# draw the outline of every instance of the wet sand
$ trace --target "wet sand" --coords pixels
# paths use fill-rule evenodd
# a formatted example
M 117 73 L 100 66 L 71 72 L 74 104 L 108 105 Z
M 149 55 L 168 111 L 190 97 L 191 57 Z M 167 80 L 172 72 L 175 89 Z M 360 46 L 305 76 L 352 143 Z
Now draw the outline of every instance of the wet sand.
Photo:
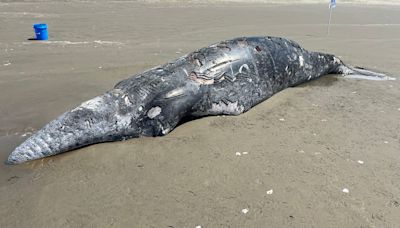
M 64 154 L 16 166 L 0 165 L 0 227 L 195 227 L 200 225 L 204 227 L 398 227 L 400 220 L 400 67 L 399 63 L 400 35 L 400 6 L 373 6 L 342 5 L 334 10 L 330 37 L 326 37 L 327 5 L 215 4 L 151 4 L 119 1 L 94 3 L 74 1 L 70 2 L 28 2 L 0 3 L 0 160 L 5 161 L 9 153 L 32 133 L 62 113 L 109 89 L 120 80 L 199 48 L 221 40 L 241 36 L 261 35 L 282 36 L 296 40 L 306 49 L 334 53 L 348 63 L 380 70 L 395 76 L 398 80 L 385 82 L 350 80 L 331 75 L 297 87 L 287 89 L 242 115 L 234 117 L 222 116 L 205 118 L 185 123 L 165 137 L 133 139 L 121 142 L 99 144 Z M 28 41 L 33 36 L 32 23 L 45 22 L 49 24 L 50 42 Z M 245 215 L 241 209 L 249 209 Z M 346 187 L 349 193 L 341 192 Z

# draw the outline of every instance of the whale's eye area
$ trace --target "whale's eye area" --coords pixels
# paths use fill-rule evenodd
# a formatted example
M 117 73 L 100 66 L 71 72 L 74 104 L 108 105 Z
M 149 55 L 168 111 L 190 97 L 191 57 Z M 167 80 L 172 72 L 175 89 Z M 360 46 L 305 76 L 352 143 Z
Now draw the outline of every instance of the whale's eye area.
M 259 46 L 256 46 L 255 49 L 258 53 L 259 52 L 262 50 Z

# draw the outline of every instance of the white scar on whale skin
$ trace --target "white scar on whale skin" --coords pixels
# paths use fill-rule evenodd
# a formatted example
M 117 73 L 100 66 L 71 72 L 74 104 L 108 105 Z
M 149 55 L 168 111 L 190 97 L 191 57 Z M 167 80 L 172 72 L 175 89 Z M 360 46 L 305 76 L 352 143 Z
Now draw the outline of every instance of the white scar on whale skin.
M 333 57 L 334 59 L 334 63 L 338 63 L 337 64 L 341 63 L 341 60 L 339 58 L 335 57 Z
M 92 110 L 96 110 L 100 107 L 101 107 L 104 100 L 103 99 L 101 95 L 90 100 L 84 102 L 79 106 L 71 110 L 71 112 L 75 112 L 83 109 L 84 108 Z
M 247 64 L 243 64 L 239 69 L 239 73 L 243 73 L 242 72 L 244 68 L 247 72 L 248 71 L 250 70 L 248 65 Z
M 185 91 L 184 88 L 177 88 L 179 89 L 175 89 L 169 92 L 165 95 L 165 98 L 170 98 L 179 96 L 183 95 Z
M 241 104 L 240 106 L 237 100 L 236 102 L 228 102 L 228 104 L 223 103 L 225 102 L 213 103 L 210 111 L 209 112 L 210 114 L 217 113 L 231 114 L 238 115 L 244 112 L 244 108 Z
M 99 97 L 96 97 L 92 99 L 82 103 L 80 107 L 83 108 L 92 109 L 90 110 L 95 110 L 99 108 L 99 107 L 103 105 L 103 98 L 101 96 L 97 96 Z
M 301 67 L 304 66 L 304 60 L 303 56 L 299 56 L 299 62 Z
M 162 109 L 160 109 L 162 108 L 157 106 L 152 108 L 148 111 L 148 113 L 147 114 L 150 119 L 154 119 L 156 117 L 160 114 Z

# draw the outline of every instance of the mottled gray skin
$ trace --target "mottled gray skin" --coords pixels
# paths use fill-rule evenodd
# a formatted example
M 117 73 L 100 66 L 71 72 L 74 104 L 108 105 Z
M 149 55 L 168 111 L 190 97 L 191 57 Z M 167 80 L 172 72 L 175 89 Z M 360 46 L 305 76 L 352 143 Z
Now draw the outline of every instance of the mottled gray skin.
M 100 96 L 86 102 L 69 112 L 65 113 L 47 125 L 29 138 L 12 152 L 8 159 L 8 164 L 15 164 L 61 153 L 96 143 L 119 140 L 142 136 L 156 136 L 165 135 L 175 128 L 183 118 L 192 118 L 211 115 L 238 115 L 249 110 L 254 106 L 287 87 L 294 86 L 330 73 L 338 73 L 355 74 L 356 69 L 346 66 L 337 58 L 333 55 L 307 51 L 294 42 L 286 39 L 273 37 L 249 37 L 224 41 L 196 51 L 164 65 L 149 70 L 120 82 L 111 90 Z M 357 75 L 380 75 L 369 71 L 361 72 L 357 71 Z

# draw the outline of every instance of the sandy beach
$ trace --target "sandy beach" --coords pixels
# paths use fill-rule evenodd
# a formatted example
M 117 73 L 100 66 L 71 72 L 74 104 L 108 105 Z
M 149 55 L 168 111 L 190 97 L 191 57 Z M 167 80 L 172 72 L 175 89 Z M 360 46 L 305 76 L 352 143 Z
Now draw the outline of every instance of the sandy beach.
M 101 94 L 123 79 L 218 41 L 243 36 L 265 35 L 286 37 L 299 42 L 305 49 L 335 54 L 347 63 L 385 72 L 398 79 L 394 81 L 371 81 L 348 79 L 335 75 L 329 75 L 297 87 L 286 89 L 242 115 L 209 117 L 184 123 L 165 137 L 133 139 L 119 142 L 98 144 L 63 154 L 14 166 L 0 164 L 0 227 L 203 227 L 398 227 L 400 223 L 400 9 L 392 0 L 393 5 L 359 4 L 341 4 L 333 11 L 330 37 L 326 37 L 329 12 L 327 4 L 288 4 L 262 3 L 202 2 L 88 1 L 0 1 L 0 160 L 4 162 L 13 149 L 48 122 L 86 100 Z M 34 36 L 32 23 L 48 23 L 50 40 L 45 42 L 27 40 Z

